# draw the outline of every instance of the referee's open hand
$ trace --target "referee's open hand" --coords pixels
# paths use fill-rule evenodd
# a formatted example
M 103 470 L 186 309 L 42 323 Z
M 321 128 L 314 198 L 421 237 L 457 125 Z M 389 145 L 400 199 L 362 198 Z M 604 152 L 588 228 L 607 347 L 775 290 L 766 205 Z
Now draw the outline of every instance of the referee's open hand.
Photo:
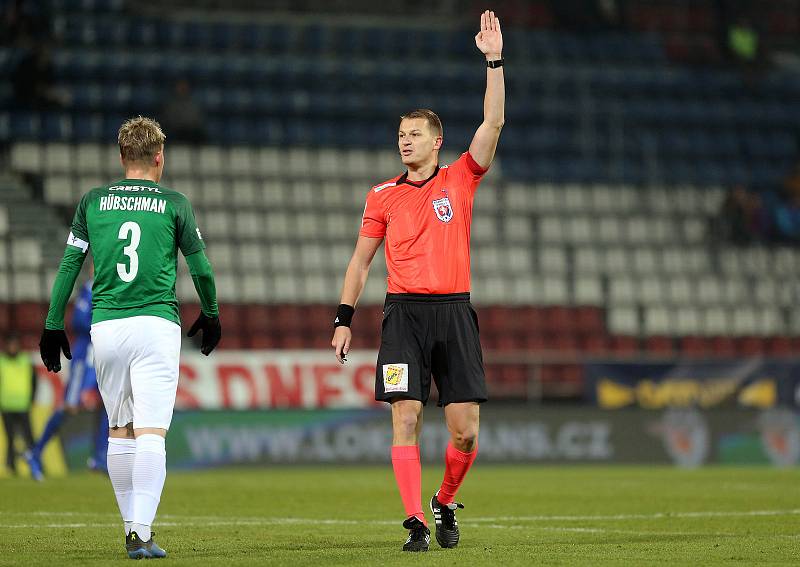
M 334 348 L 337 361 L 343 365 L 346 361 L 346 356 L 349 351 L 352 338 L 352 333 L 350 328 L 346 326 L 337 326 L 335 330 L 331 345 Z
M 192 338 L 199 330 L 203 330 L 201 345 L 201 353 L 207 356 L 211 353 L 218 344 L 221 338 L 221 325 L 218 317 L 209 317 L 201 312 L 198 318 L 190 329 L 187 336 Z
M 48 371 L 57 372 L 61 371 L 61 362 L 60 357 L 62 349 L 67 360 L 71 360 L 72 358 L 69 342 L 64 329 L 44 329 L 39 343 L 41 359 Z

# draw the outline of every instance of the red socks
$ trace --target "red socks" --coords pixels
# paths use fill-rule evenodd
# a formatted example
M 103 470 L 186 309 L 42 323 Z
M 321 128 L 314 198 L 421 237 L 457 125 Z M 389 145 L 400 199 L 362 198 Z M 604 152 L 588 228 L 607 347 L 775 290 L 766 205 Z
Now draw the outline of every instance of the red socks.
M 427 526 L 427 522 L 422 510 L 421 495 L 421 468 L 419 446 L 392 446 L 392 462 L 395 476 L 407 517 L 415 516 Z M 445 454 L 445 475 L 436 499 L 442 504 L 451 504 L 456 494 L 477 455 L 477 445 L 471 453 L 465 453 L 457 449 L 449 442 Z
M 394 472 L 407 517 L 415 516 L 427 526 L 421 503 L 421 473 L 420 454 L 418 446 L 392 446 L 392 461 Z
M 441 504 L 448 504 L 452 503 L 456 493 L 462 483 L 465 476 L 477 456 L 477 444 L 472 452 L 467 453 L 457 450 L 449 441 L 445 455 L 445 463 L 446 467 L 443 481 L 438 494 L 437 499 Z

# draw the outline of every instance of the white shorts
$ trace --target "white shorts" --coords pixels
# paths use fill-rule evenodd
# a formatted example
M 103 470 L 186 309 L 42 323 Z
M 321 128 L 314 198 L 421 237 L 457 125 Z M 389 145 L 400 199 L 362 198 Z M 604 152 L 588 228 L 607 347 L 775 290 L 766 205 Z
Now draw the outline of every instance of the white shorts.
M 136 316 L 127 318 L 99 322 L 91 326 L 91 337 L 94 348 L 94 361 L 100 393 L 108 415 L 110 427 L 124 427 L 131 422 L 135 428 L 169 428 L 173 413 L 179 374 L 179 362 L 181 342 L 181 329 L 179 325 L 160 317 L 152 316 Z

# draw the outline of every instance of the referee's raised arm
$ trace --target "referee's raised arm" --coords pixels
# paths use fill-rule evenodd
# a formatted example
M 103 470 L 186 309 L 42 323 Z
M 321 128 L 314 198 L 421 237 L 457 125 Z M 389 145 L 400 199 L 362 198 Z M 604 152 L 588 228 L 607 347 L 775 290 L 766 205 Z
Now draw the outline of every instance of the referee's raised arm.
M 481 30 L 475 37 L 476 46 L 486 56 L 487 66 L 487 83 L 484 104 L 484 120 L 477 130 L 469 148 L 469 152 L 477 164 L 484 168 L 488 168 L 492 162 L 494 157 L 501 130 L 504 124 L 505 89 L 504 81 L 502 51 L 503 43 L 499 20 L 492 11 L 487 10 L 481 16 Z

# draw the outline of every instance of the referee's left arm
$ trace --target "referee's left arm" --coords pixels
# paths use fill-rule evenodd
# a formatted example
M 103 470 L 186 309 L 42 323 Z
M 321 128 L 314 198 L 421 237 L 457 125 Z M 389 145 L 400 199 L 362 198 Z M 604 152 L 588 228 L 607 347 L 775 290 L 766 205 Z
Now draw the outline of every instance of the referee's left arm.
M 365 286 L 371 263 L 377 250 L 384 238 L 376 238 L 359 235 L 353 255 L 348 265 L 344 280 L 340 303 L 335 322 L 334 334 L 331 344 L 338 362 L 343 363 L 349 350 L 352 337 L 350 329 L 351 319 L 358 301 Z
M 484 104 L 484 120 L 477 130 L 469 148 L 469 153 L 478 165 L 487 169 L 492 163 L 501 131 L 504 124 L 505 92 L 502 53 L 503 42 L 499 19 L 490 11 L 486 11 L 481 16 L 481 30 L 475 37 L 476 46 L 485 55 L 487 63 L 487 83 Z

